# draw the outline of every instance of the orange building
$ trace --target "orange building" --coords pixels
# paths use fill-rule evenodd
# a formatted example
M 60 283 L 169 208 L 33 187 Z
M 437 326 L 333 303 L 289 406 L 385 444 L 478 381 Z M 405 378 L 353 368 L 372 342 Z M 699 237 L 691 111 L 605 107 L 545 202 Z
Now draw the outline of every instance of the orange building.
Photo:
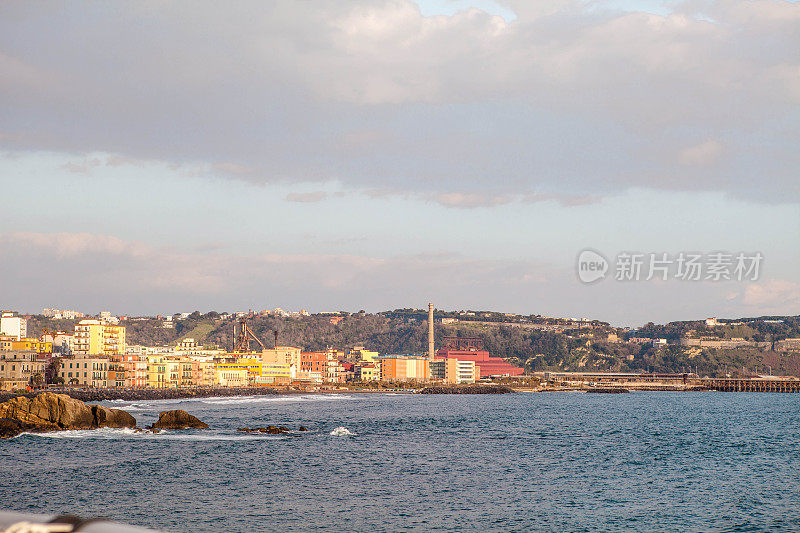
M 428 381 L 430 376 L 427 357 L 423 355 L 384 355 L 377 358 L 380 368 L 381 381 Z

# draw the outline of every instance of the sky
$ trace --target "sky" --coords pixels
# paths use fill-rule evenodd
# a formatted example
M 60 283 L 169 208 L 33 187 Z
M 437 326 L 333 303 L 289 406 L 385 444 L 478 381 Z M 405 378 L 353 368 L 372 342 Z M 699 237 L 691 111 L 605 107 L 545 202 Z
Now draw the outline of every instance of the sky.
M 601 1 L 431 0 L 320 0 L 313 2 L 5 2 L 0 5 L 0 308 L 35 313 L 46 307 L 132 315 L 260 309 L 377 311 L 398 308 L 478 309 L 603 320 L 629 326 L 674 320 L 800 313 L 800 3 L 774 0 Z M 622 253 L 676 257 L 683 253 L 763 256 L 757 275 L 746 279 L 647 279 L 617 280 L 615 274 Z M 580 281 L 576 258 L 586 248 L 609 260 L 607 277 L 591 284 Z

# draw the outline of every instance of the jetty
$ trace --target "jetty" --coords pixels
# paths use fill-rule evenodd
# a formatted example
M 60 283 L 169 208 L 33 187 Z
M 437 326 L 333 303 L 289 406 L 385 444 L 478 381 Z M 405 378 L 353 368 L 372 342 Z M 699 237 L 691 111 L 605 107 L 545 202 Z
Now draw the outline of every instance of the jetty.
M 800 381 L 796 378 L 705 378 L 700 381 L 708 390 L 713 390 L 725 392 L 775 392 L 796 393 L 800 392 Z

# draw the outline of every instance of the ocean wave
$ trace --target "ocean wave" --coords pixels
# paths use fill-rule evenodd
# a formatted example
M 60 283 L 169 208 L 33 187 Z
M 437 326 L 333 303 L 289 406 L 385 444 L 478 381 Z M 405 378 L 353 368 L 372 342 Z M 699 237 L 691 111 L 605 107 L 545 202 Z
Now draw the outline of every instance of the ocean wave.
M 106 440 L 120 438 L 127 436 L 132 436 L 137 434 L 135 430 L 130 428 L 100 428 L 102 429 L 80 430 L 66 430 L 40 433 L 24 432 L 18 436 L 30 436 L 57 439 L 66 439 L 75 438 L 80 439 L 89 438 Z
M 55 439 L 95 439 L 106 440 L 129 439 L 164 440 L 193 441 L 222 441 L 283 440 L 291 438 L 285 435 L 221 434 L 210 433 L 180 433 L 164 430 L 154 433 L 147 431 L 139 431 L 129 428 L 103 428 L 92 430 L 69 430 L 41 433 L 24 432 L 14 438 L 19 438 L 25 436 Z
M 114 404 L 111 408 L 134 412 L 139 411 L 144 411 L 156 409 L 156 406 L 146 403 L 131 403 L 127 405 L 121 404 Z
M 339 401 L 356 399 L 352 396 L 344 395 L 279 395 L 277 396 L 255 396 L 233 397 L 221 397 L 200 399 L 201 402 L 208 405 L 233 405 L 267 403 L 301 402 L 318 401 Z
M 355 436 L 356 434 L 348 430 L 346 427 L 340 426 L 331 431 L 330 434 L 332 436 Z

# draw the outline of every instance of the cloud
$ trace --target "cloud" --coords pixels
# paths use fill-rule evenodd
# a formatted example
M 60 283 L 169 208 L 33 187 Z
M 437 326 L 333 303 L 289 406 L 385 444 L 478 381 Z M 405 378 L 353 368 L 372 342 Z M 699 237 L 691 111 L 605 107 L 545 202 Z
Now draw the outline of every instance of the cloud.
M 103 163 L 97 158 L 84 158 L 84 160 L 68 162 L 58 167 L 69 172 L 79 174 L 90 175 L 92 170 Z
M 753 201 L 800 202 L 796 173 L 800 159 L 792 141 L 800 136 L 800 4 L 794 2 L 727 0 L 674 3 L 666 15 L 601 9 L 594 1 L 507 2 L 518 17 L 511 22 L 473 8 L 448 16 L 424 16 L 410 0 L 283 2 L 243 2 L 223 7 L 214 2 L 129 3 L 117 7 L 110 18 L 101 4 L 88 2 L 59 11 L 40 3 L 5 3 L 0 18 L 0 116 L 5 149 L 109 154 L 132 160 L 160 161 L 193 169 L 187 175 L 213 175 L 252 182 L 321 183 L 334 178 L 350 191 L 402 190 L 421 195 L 443 194 L 442 205 L 503 205 L 502 196 L 529 190 L 591 198 L 637 188 L 720 191 Z M 90 171 L 77 162 L 66 171 Z
M 800 306 L 800 284 L 791 281 L 778 279 L 770 279 L 763 282 L 750 284 L 746 287 L 741 299 L 742 303 L 765 314 L 772 313 L 779 313 L 796 314 Z
M 678 155 L 678 160 L 681 165 L 692 166 L 708 166 L 716 163 L 723 154 L 724 148 L 720 142 L 713 140 L 708 140 L 702 143 L 688 147 L 680 151 Z
M 316 192 L 300 193 L 290 193 L 286 196 L 286 200 L 291 202 L 306 203 L 314 203 L 322 201 L 328 198 L 328 193 L 321 191 L 314 191 Z
M 263 306 L 267 302 L 304 302 L 309 308 L 391 306 L 394 299 L 405 303 L 410 297 L 424 299 L 426 294 L 454 294 L 467 289 L 483 295 L 499 289 L 504 293 L 545 281 L 542 266 L 532 262 L 480 260 L 452 254 L 399 255 L 385 258 L 343 254 L 242 254 L 220 253 L 215 249 L 196 249 L 189 252 L 154 248 L 140 243 L 124 241 L 110 235 L 15 233 L 0 235 L 0 253 L 5 258 L 0 264 L 0 289 L 6 306 L 50 305 L 46 302 L 70 302 L 79 307 L 117 308 L 127 313 L 160 312 L 178 302 L 194 302 L 188 305 L 213 307 L 250 305 Z
M 152 254 L 152 250 L 140 242 L 126 241 L 113 236 L 84 233 L 55 233 L 49 234 L 26 232 L 13 232 L 11 233 L 0 234 L 0 243 L 13 247 L 30 248 L 50 251 L 60 259 L 91 254 L 99 254 L 121 256 L 132 258 L 141 258 Z
M 471 208 L 480 207 L 492 207 L 506 204 L 512 201 L 511 197 L 503 195 L 497 195 L 473 193 L 465 193 L 454 192 L 450 193 L 439 193 L 430 196 L 430 199 L 444 206 L 449 207 Z

